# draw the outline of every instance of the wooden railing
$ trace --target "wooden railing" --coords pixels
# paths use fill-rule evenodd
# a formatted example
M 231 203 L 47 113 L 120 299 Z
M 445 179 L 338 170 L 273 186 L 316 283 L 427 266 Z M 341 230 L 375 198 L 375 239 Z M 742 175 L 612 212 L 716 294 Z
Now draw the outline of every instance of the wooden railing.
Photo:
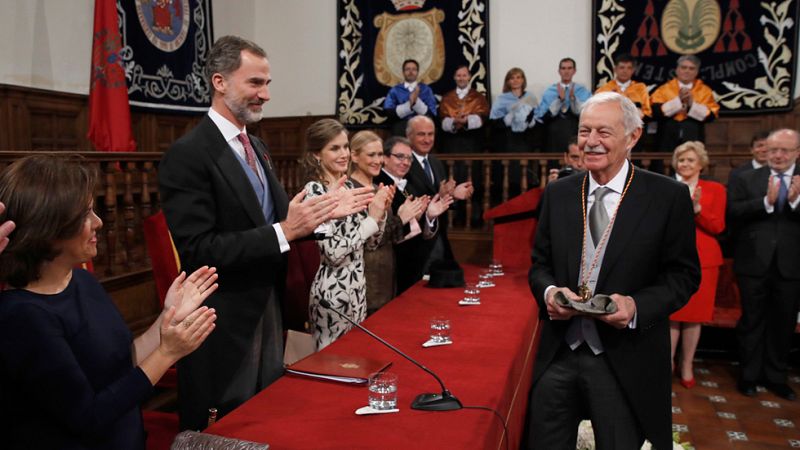
M 97 212 L 104 223 L 98 242 L 98 255 L 94 262 L 96 272 L 101 279 L 111 279 L 131 273 L 149 270 L 150 266 L 142 230 L 142 219 L 160 210 L 157 180 L 157 171 L 162 152 L 107 153 L 103 152 L 70 152 L 58 151 L 53 153 L 63 156 L 79 156 L 88 164 L 95 167 L 99 176 L 95 202 Z M 484 211 L 508 199 L 516 184 L 521 193 L 533 187 L 546 185 L 548 167 L 561 165 L 561 155 L 550 153 L 483 153 L 479 154 L 447 154 L 438 156 L 452 174 L 460 163 L 468 178 L 479 179 L 484 189 L 478 191 L 479 197 L 472 202 L 465 202 L 466 217 L 471 217 L 475 207 L 480 207 Z M 301 169 L 295 158 L 277 156 L 273 160 L 278 177 L 290 195 L 300 191 L 304 183 Z M 730 168 L 750 158 L 749 154 L 733 154 L 713 160 L 709 171 L 711 176 L 724 181 Z M 1 151 L 0 156 L 0 169 L 32 152 Z M 670 155 L 659 153 L 634 154 L 636 160 L 662 160 L 667 168 L 670 164 Z M 454 223 L 455 214 L 451 211 L 448 216 L 449 225 L 466 230 L 475 229 L 469 219 L 464 223 Z M 482 177 L 474 177 L 472 161 L 481 161 Z M 517 181 L 513 176 L 515 164 L 520 167 L 520 177 Z M 484 224 L 479 229 L 488 231 L 488 224 Z

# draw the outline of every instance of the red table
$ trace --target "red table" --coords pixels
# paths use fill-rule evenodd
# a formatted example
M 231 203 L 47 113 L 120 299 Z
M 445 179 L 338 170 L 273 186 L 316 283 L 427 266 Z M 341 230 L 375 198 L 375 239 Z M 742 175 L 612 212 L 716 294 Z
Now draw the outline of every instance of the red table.
M 537 338 L 537 307 L 528 286 L 527 273 L 515 272 L 495 279 L 496 287 L 482 290 L 480 306 L 459 306 L 458 302 L 463 296 L 463 289 L 430 289 L 419 283 L 367 319 L 363 325 L 436 372 L 450 390 L 466 406 L 481 406 L 493 408 L 507 421 L 509 433 L 507 437 L 498 419 L 491 411 L 471 409 L 443 412 L 417 411 L 410 408 L 411 401 L 420 393 L 442 391 L 435 379 L 359 330 L 353 330 L 322 351 L 343 355 L 359 355 L 394 361 L 389 370 L 399 375 L 398 401 L 399 413 L 356 417 L 353 411 L 367 404 L 367 387 L 315 380 L 287 374 L 208 429 L 209 433 L 270 444 L 271 449 L 346 449 L 377 448 L 501 449 L 518 448 L 526 411 Z M 436 314 L 448 317 L 451 322 L 452 345 L 426 348 L 420 346 L 428 337 L 429 319 Z M 477 279 L 477 268 L 467 266 L 465 270 L 467 280 Z

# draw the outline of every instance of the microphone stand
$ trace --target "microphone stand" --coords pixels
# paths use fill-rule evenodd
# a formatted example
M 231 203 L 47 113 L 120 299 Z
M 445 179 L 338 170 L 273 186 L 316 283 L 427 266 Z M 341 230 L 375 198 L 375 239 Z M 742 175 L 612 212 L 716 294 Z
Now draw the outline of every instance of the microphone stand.
M 409 361 L 435 378 L 442 388 L 442 394 L 430 393 L 424 393 L 417 396 L 411 404 L 412 409 L 432 411 L 442 411 L 457 410 L 463 407 L 460 401 L 454 396 L 447 389 L 442 381 L 435 373 L 380 337 L 353 320 L 348 316 L 333 308 L 331 304 L 326 300 L 322 299 L 319 303 L 323 307 L 332 311 L 342 317 L 356 327 L 369 335 Z

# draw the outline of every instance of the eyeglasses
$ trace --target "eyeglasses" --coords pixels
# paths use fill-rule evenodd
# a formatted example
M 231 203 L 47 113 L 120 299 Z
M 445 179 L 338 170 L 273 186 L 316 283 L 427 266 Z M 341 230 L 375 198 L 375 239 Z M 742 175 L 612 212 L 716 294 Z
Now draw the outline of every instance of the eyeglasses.
M 412 161 L 412 157 L 411 155 L 407 155 L 395 153 L 391 153 L 391 156 L 402 162 L 403 161 L 408 161 L 408 162 Z

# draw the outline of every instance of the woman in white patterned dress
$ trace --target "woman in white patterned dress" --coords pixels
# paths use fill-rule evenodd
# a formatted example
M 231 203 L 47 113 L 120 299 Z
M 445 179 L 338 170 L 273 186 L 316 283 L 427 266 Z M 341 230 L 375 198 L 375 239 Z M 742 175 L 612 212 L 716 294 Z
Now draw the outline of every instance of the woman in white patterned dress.
M 380 239 L 385 221 L 385 210 L 391 203 L 392 191 L 388 188 L 381 188 L 376 194 L 366 211 L 324 223 L 326 237 L 317 241 L 321 256 L 321 262 L 310 291 L 309 312 L 312 333 L 318 351 L 348 332 L 352 325 L 342 317 L 319 304 L 321 299 L 328 301 L 333 308 L 357 322 L 365 320 L 367 310 L 363 252 L 365 247 L 374 247 Z M 342 188 L 340 178 L 347 174 L 350 161 L 350 155 L 347 131 L 341 123 L 332 119 L 323 119 L 312 124 L 306 132 L 306 151 L 302 162 L 309 180 L 305 187 L 308 198 L 324 194 L 331 189 L 352 189 L 353 185 L 348 179 Z

